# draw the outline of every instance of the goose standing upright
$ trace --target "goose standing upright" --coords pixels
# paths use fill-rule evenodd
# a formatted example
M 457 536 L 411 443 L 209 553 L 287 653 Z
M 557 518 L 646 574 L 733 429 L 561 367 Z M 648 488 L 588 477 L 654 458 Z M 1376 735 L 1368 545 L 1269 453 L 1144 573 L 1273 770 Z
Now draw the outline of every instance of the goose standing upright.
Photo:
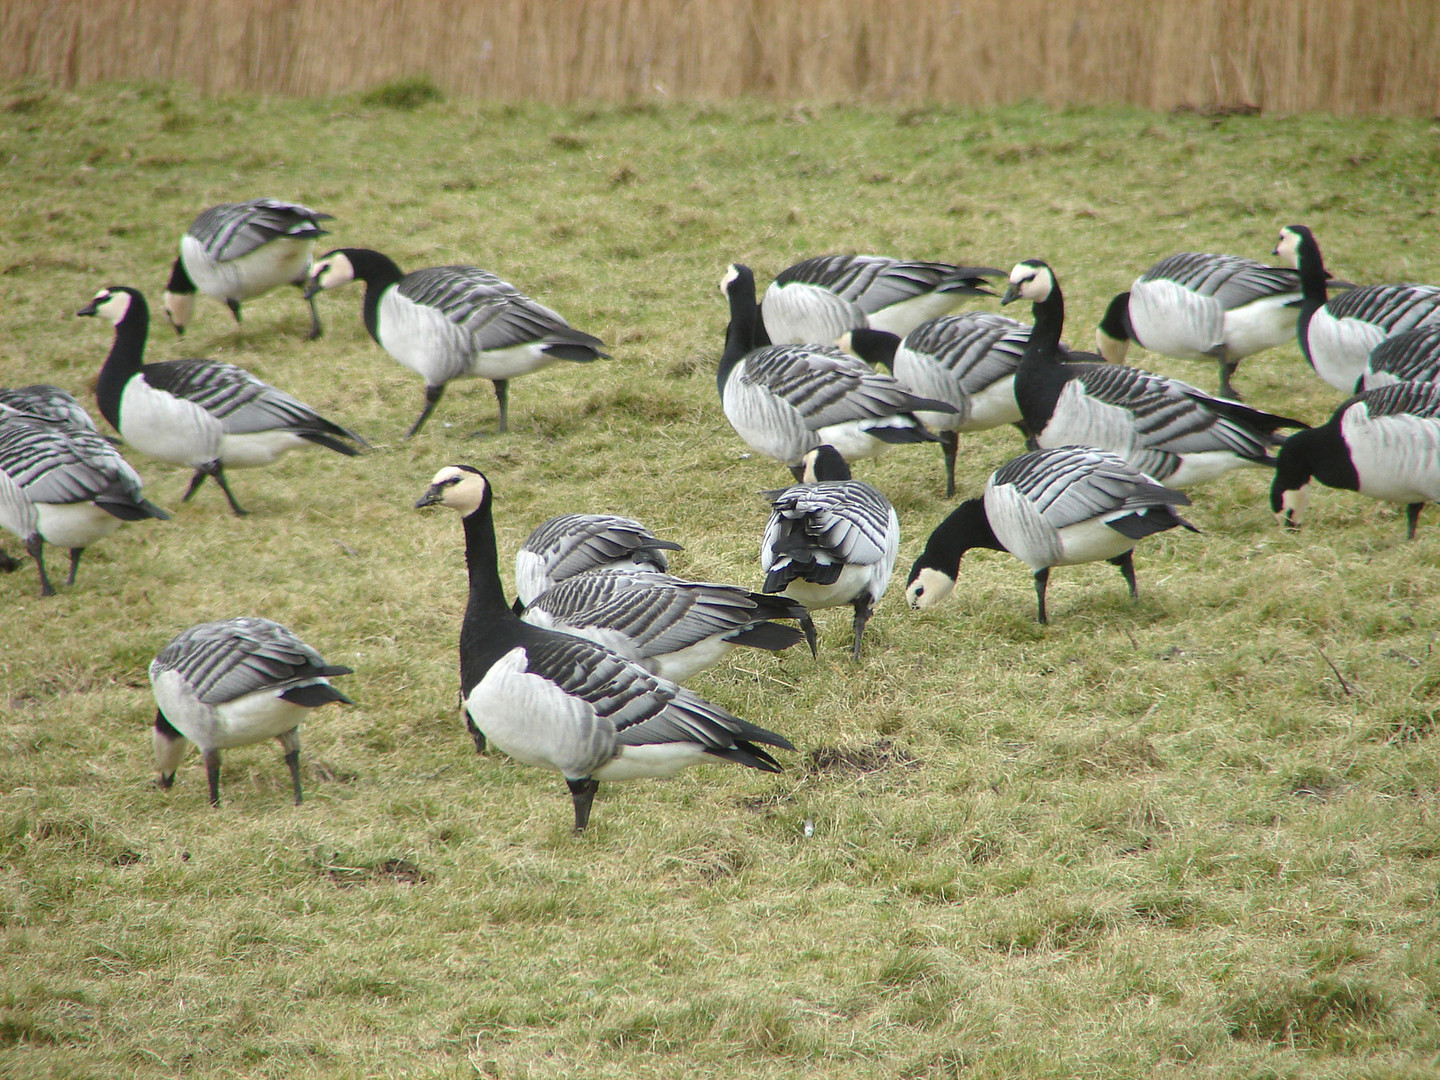
M 1419 515 L 1425 503 L 1440 500 L 1440 385 L 1432 383 L 1400 382 L 1361 392 L 1338 407 L 1327 423 L 1291 436 L 1280 450 L 1271 491 L 1271 506 L 1284 528 L 1299 528 L 1308 507 L 1311 478 L 1333 488 L 1355 491 L 1368 497 L 1406 505 L 1407 540 L 1415 537 Z
M 733 263 L 721 281 L 721 292 L 728 298 L 730 314 L 724 349 L 716 375 L 724 413 L 738 435 L 756 451 L 787 465 L 799 480 L 804 455 L 822 444 L 833 445 L 846 461 L 879 456 L 889 444 L 938 441 L 913 414 L 921 408 L 951 414 L 956 406 L 912 394 L 893 378 L 879 373 L 832 345 L 755 345 L 759 314 L 752 270 Z
M 517 552 L 515 570 L 517 600 L 521 608 L 527 607 L 542 593 L 561 581 L 580 574 L 600 569 L 629 569 L 665 573 L 668 569 L 667 550 L 684 550 L 679 543 L 658 538 L 644 525 L 633 519 L 613 515 L 572 513 L 553 517 L 535 528 Z
M 1430 383 L 1440 381 L 1440 322 L 1399 333 L 1384 339 L 1374 347 L 1359 378 L 1357 392 L 1399 382 L 1423 382 Z
M 370 336 L 394 359 L 426 379 L 425 405 L 404 437 L 411 438 L 422 428 L 452 379 L 480 377 L 493 382 L 499 410 L 499 432 L 508 432 L 508 380 L 540 370 L 558 361 L 588 362 L 609 356 L 601 339 L 572 328 L 562 316 L 533 300 L 490 272 L 471 266 L 439 266 L 404 274 L 392 259 L 372 249 L 343 248 L 326 253 L 313 267 L 305 293 L 308 298 L 358 279 L 364 282 L 363 319 Z
M 0 486 L 0 525 L 19 535 L 38 568 L 42 597 L 56 594 L 43 562 L 44 542 L 69 547 L 70 561 L 67 585 L 73 586 L 84 548 L 117 530 L 123 522 L 148 519 L 169 520 L 169 513 L 144 498 L 140 478 L 113 446 L 93 429 L 22 413 L 0 412 L 0 472 L 6 479 Z
M 1304 294 L 1295 328 L 1300 348 L 1318 375 L 1330 385 L 1348 394 L 1355 391 L 1372 349 L 1387 337 L 1421 326 L 1440 322 L 1440 286 L 1404 284 L 1356 287 L 1333 299 L 1328 296 L 1327 276 L 1321 251 L 1311 231 L 1301 224 L 1283 227 L 1274 253 L 1294 263 L 1300 275 Z
M 1219 397 L 1238 400 L 1231 381 L 1240 361 L 1249 355 L 1287 343 L 1293 337 L 1302 286 L 1298 272 L 1233 255 L 1186 252 L 1166 257 L 1139 276 L 1128 291 L 1114 296 L 1097 328 L 1097 349 L 1110 363 L 1123 363 L 1130 340 L 1158 354 L 1183 359 L 1213 358 L 1219 364 Z
M 763 592 L 781 592 L 812 610 L 849 604 L 854 610 L 853 660 L 859 660 L 865 626 L 887 589 L 898 553 L 900 534 L 898 516 L 889 501 L 872 485 L 851 479 L 846 461 L 833 447 L 823 445 L 805 454 L 801 483 L 769 494 L 773 507 L 761 542 L 761 568 L 766 574 Z
M 296 806 L 303 802 L 299 766 L 299 728 L 309 710 L 334 702 L 352 703 L 331 685 L 328 678 L 353 672 L 348 666 L 328 665 L 320 654 L 284 626 L 262 617 L 238 617 L 189 627 L 169 642 L 150 665 L 149 674 L 157 706 L 153 737 L 161 788 L 169 789 L 190 742 L 199 747 L 206 768 L 211 806 L 219 806 L 220 751 L 276 738 L 284 749 Z
M 208 208 L 195 219 L 183 237 L 164 296 L 163 309 L 178 334 L 183 334 L 191 318 L 197 292 L 227 304 L 238 324 L 241 320 L 241 303 L 287 283 L 304 289 L 317 239 L 328 233 L 319 223 L 332 217 L 299 204 L 268 198 L 239 203 L 226 203 Z M 314 300 L 309 299 L 312 322 L 309 339 L 317 339 L 323 332 Z
M 905 596 L 914 609 L 937 607 L 954 589 L 963 553 L 975 548 L 1007 551 L 1030 566 L 1034 575 L 1040 624 L 1047 624 L 1046 596 L 1050 567 L 1105 560 L 1119 567 L 1133 599 L 1139 599 L 1131 551 L 1143 537 L 1177 527 L 1198 531 L 1173 509 L 1191 502 L 1184 494 L 1159 485 L 1116 454 L 1087 447 L 1071 446 L 1025 453 L 1000 467 L 988 480 L 982 497 L 963 501 L 929 536 L 924 550 L 912 566 Z
M 1041 449 L 1072 445 L 1111 450 L 1166 487 L 1183 488 L 1211 480 L 1238 467 L 1274 465 L 1267 448 L 1279 444 L 1274 432 L 1281 427 L 1305 427 L 1299 422 L 1207 395 L 1185 383 L 1132 368 L 1101 362 L 1062 363 L 1057 351 L 1064 322 L 1064 297 L 1051 268 L 1040 260 L 1028 260 L 1015 265 L 1002 304 L 1021 299 L 1031 300 L 1035 323 L 1013 386 L 1026 426 Z
M 761 306 L 763 331 L 767 340 L 756 344 L 830 344 L 847 331 L 864 327 L 904 336 L 925 320 L 952 313 L 967 297 L 996 295 L 985 287 L 985 277 L 1003 277 L 1003 271 L 996 268 L 963 266 L 937 262 L 907 261 L 872 255 L 825 255 L 807 259 L 782 271 L 767 289 Z
M 350 457 L 360 452 L 344 440 L 365 445 L 363 438 L 320 416 L 315 410 L 234 365 L 212 360 L 194 359 L 145 364 L 144 353 L 150 314 L 143 296 L 132 287 L 116 286 L 101 289 L 91 303 L 76 313 L 81 316 L 101 316 L 115 325 L 115 339 L 95 386 L 99 411 L 129 445 L 154 458 L 196 470 L 182 500 L 188 500 L 207 476 L 215 477 L 236 516 L 246 513 L 237 503 L 225 477 L 225 467 L 254 467 L 271 464 L 288 451 L 314 443 Z
M 684 688 L 657 676 L 594 641 L 526 624 L 507 606 L 499 576 L 491 485 L 479 469 L 451 465 L 441 469 L 415 507 L 446 506 L 462 515 L 470 593 L 460 633 L 461 685 L 467 720 L 505 753 L 523 763 L 562 773 L 572 796 L 575 832 L 585 830 L 599 781 L 673 776 L 684 768 L 715 757 L 769 772 L 780 772 L 780 766 L 763 746 L 794 749 L 786 738 L 742 720 Z

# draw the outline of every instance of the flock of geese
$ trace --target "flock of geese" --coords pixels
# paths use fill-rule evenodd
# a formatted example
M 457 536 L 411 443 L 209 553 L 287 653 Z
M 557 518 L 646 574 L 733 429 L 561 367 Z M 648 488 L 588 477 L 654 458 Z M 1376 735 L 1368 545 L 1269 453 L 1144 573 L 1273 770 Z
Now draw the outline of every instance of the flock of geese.
M 1008 552 L 1032 569 L 1042 624 L 1051 567 L 1108 559 L 1137 595 L 1132 549 L 1149 534 L 1193 526 L 1180 515 L 1188 489 L 1241 467 L 1272 467 L 1271 508 L 1288 528 L 1301 525 L 1312 480 L 1405 505 L 1411 538 L 1422 506 L 1440 495 L 1440 286 L 1331 283 L 1314 235 L 1298 224 L 1281 230 L 1278 267 L 1232 255 L 1180 253 L 1160 261 L 1111 302 L 1097 330 L 1098 356 L 1064 345 L 1064 293 L 1050 265 L 1026 259 L 1011 270 L 842 254 L 809 259 L 782 272 L 760 297 L 750 268 L 732 264 L 719 285 L 730 315 L 716 380 L 724 414 L 746 445 L 790 468 L 796 483 L 768 494 L 773 509 L 760 544 L 760 590 L 671 576 L 666 553 L 681 547 L 625 516 L 574 512 L 540 524 L 516 554 L 513 605 L 501 586 L 490 479 L 468 464 L 441 468 L 415 505 L 447 507 L 461 515 L 470 589 L 459 637 L 463 714 L 478 753 L 492 744 L 520 762 L 562 773 L 572 796 L 575 831 L 586 828 L 599 781 L 665 776 L 713 758 L 778 772 L 774 750 L 794 750 L 787 738 L 741 719 L 680 685 L 741 646 L 777 651 L 817 640 L 811 611 L 847 605 L 854 610 L 853 659 L 893 574 L 901 537 L 897 512 L 880 490 L 851 476 L 850 464 L 904 443 L 938 442 L 951 497 L 960 434 L 1015 424 L 1029 444 L 933 530 L 906 581 L 907 602 L 928 609 L 954 590 L 963 553 L 977 547 Z M 360 280 L 364 326 L 380 347 L 424 380 L 424 405 L 405 437 L 418 434 L 455 378 L 481 377 L 494 382 L 500 431 L 507 430 L 509 381 L 561 361 L 584 363 L 607 355 L 604 343 L 485 269 L 447 265 L 408 272 L 374 249 L 344 248 L 313 256 L 329 215 L 277 199 L 210 207 L 184 233 L 163 301 L 169 325 L 183 334 L 200 294 L 225 303 L 239 322 L 244 302 L 285 284 L 300 288 L 311 309 L 311 338 L 322 334 L 317 294 Z M 121 442 L 146 457 L 193 469 L 185 501 L 210 477 L 242 515 L 225 470 L 266 465 L 307 444 L 353 457 L 368 448 L 365 439 L 238 367 L 208 359 L 145 363 L 150 308 L 134 287 L 103 287 L 79 313 L 111 322 L 115 338 L 96 382 L 96 405 Z M 198 746 L 218 805 L 221 751 L 271 738 L 279 740 L 300 803 L 299 728 L 308 710 L 348 699 L 329 680 L 348 673 L 276 622 L 250 615 L 192 626 L 168 643 L 151 664 L 159 783 L 168 788 L 190 743 Z M 42 557 L 45 543 L 69 548 L 71 586 L 84 549 L 126 522 L 170 517 L 144 496 L 140 477 L 75 398 L 58 386 L 0 389 L 0 524 L 20 537 L 38 569 L 42 596 L 55 593 Z M 1296 338 L 1317 375 L 1351 397 L 1318 427 L 1243 405 L 1231 384 L 1242 358 Z M 1129 342 L 1171 357 L 1212 357 L 1219 366 L 1219 395 L 1123 364 Z M 957 308 L 1006 278 L 1001 305 L 1029 301 L 1032 322 Z

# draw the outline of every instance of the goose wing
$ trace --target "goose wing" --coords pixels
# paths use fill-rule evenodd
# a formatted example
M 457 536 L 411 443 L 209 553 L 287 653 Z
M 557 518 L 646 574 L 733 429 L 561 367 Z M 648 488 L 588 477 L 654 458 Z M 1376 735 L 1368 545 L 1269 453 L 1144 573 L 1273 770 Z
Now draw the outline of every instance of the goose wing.
M 1440 320 L 1440 286 L 1401 284 L 1354 288 L 1328 300 L 1324 309 L 1336 320 L 1352 319 L 1373 325 L 1387 336 Z
M 762 568 L 768 570 L 781 557 L 802 552 L 849 565 L 874 565 L 893 560 L 898 549 L 897 531 L 891 528 L 893 510 L 888 500 L 877 490 L 863 481 L 848 480 L 795 485 L 772 495 L 772 513 L 762 541 Z
M 18 388 L 0 388 L 0 414 L 7 410 L 51 420 L 62 421 L 79 427 L 97 430 L 94 420 L 73 395 L 57 386 L 42 383 Z
M 0 466 L 34 503 L 69 504 L 96 500 L 153 508 L 142 496 L 140 477 L 114 447 L 98 433 L 61 422 L 12 413 L 0 419 Z M 154 516 L 166 516 L 156 506 Z
M 490 272 L 475 267 L 450 265 L 415 271 L 403 278 L 397 287 L 399 294 L 417 305 L 439 312 L 468 335 L 476 351 L 483 352 L 542 342 L 555 345 L 554 352 L 568 347 L 591 353 L 585 359 L 603 354 L 604 344 L 597 338 L 573 329 L 562 316 L 519 292 L 516 288 Z
M 550 519 L 535 528 L 519 550 L 532 559 L 538 559 L 544 576 L 555 581 L 633 557 L 636 552 L 653 552 L 655 560 L 663 570 L 666 560 L 661 550 L 683 550 L 679 543 L 658 538 L 639 521 L 614 515 L 565 514 Z
M 1388 376 L 1389 381 L 1434 382 L 1440 374 L 1440 325 L 1432 324 L 1396 334 L 1385 339 L 1371 351 L 1367 380 L 1373 380 L 1375 376 Z
M 221 361 L 192 359 L 147 364 L 144 369 L 145 379 L 151 386 L 196 404 L 221 421 L 226 434 L 235 435 L 280 430 L 323 432 L 354 440 L 364 445 L 364 439 L 321 416 L 314 409 L 288 394 L 262 381 L 244 369 Z
M 1300 294 L 1301 286 L 1298 271 L 1287 267 L 1276 267 L 1238 256 L 1187 252 L 1169 256 L 1141 275 L 1136 284 L 1163 281 L 1173 282 L 1200 296 L 1212 297 L 1223 310 L 1231 310 L 1262 299 L 1289 294 Z
M 318 223 L 332 217 L 299 204 L 264 198 L 247 202 L 222 204 L 209 208 L 197 217 L 188 230 L 188 235 L 198 242 L 206 256 L 218 263 L 236 260 L 277 238 L 315 239 L 327 233 Z
M 987 483 L 987 500 L 992 489 L 1010 485 L 1026 499 L 1052 528 L 1058 529 L 1115 514 L 1136 512 L 1153 506 L 1188 505 L 1190 500 L 1185 494 L 1161 486 L 1115 453 L 1088 447 L 1066 447 L 1025 454 L 999 467 Z
M 974 312 L 955 316 L 945 316 L 925 322 L 904 338 L 900 348 L 948 371 L 965 393 L 974 395 L 1015 372 L 1029 338 L 1030 327 L 1008 317 L 984 312 Z
M 228 702 L 248 694 L 302 680 L 349 673 L 352 669 L 326 664 L 321 655 L 286 628 L 265 618 L 242 617 L 193 626 L 174 638 L 151 663 L 151 680 L 170 670 L 177 674 L 200 702 L 213 705 Z
M 775 285 L 806 284 L 820 287 L 855 305 L 867 315 L 927 293 L 938 291 L 974 291 L 983 284 L 986 276 L 1002 276 L 1002 271 L 988 267 L 964 267 L 941 262 L 905 261 L 875 255 L 826 255 L 808 259 L 781 272 L 775 279 Z
M 788 345 L 765 347 L 748 354 L 738 367 L 738 377 L 745 385 L 759 387 L 790 406 L 803 417 L 806 427 L 812 430 L 837 424 L 927 409 L 954 413 L 955 407 L 942 401 L 917 397 L 891 376 L 876 373 L 862 362 L 832 346 Z

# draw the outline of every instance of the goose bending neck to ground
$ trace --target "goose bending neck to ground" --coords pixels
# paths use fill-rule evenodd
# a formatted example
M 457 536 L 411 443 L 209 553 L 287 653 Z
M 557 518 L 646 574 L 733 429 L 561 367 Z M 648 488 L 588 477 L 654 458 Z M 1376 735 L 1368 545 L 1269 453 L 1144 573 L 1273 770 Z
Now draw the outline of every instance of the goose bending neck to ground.
M 439 266 L 404 274 L 392 259 L 373 249 L 343 248 L 326 253 L 314 266 L 305 293 L 308 298 L 358 279 L 364 282 L 363 320 L 372 338 L 397 361 L 425 379 L 425 405 L 405 437 L 413 437 L 426 422 L 451 380 L 481 377 L 493 382 L 499 410 L 499 432 L 508 432 L 508 386 L 511 379 L 543 369 L 558 361 L 588 362 L 609 356 L 601 339 L 574 329 L 561 315 L 531 299 L 492 273 L 472 266 Z
M 761 543 L 761 568 L 766 574 L 763 592 L 781 592 L 812 610 L 849 604 L 854 611 L 852 660 L 859 660 L 865 627 L 887 589 L 899 548 L 900 534 L 898 516 L 889 501 L 872 485 L 852 479 L 846 462 L 834 448 L 824 444 L 806 454 L 802 468 L 802 483 L 768 494 L 773 506 Z
M 347 667 L 327 664 L 321 655 L 284 626 L 262 617 L 240 617 L 196 625 L 176 636 L 151 663 L 149 672 L 157 707 L 153 736 L 161 788 L 172 787 L 176 770 L 192 741 L 199 748 L 206 768 L 211 805 L 219 805 L 220 751 L 276 738 L 284 748 L 296 805 L 303 802 L 299 766 L 299 728 L 309 710 L 334 702 L 350 703 L 350 699 L 330 685 L 328 678 L 353 672 Z
M 316 240 L 328 233 L 319 223 L 333 217 L 298 204 L 267 198 L 238 203 L 227 203 L 211 207 L 197 217 L 183 237 L 164 296 L 164 311 L 178 334 L 183 334 L 192 316 L 197 292 L 225 303 L 238 324 L 241 320 L 241 302 L 259 296 L 286 283 L 304 290 Z M 314 300 L 309 297 L 311 317 L 310 340 L 320 337 L 322 329 Z
M 686 689 L 656 676 L 596 642 L 526 624 L 507 606 L 500 579 L 493 516 L 493 490 L 483 473 L 466 465 L 441 468 L 415 507 L 445 506 L 462 514 L 469 582 L 469 598 L 460 634 L 462 696 L 468 720 L 501 750 L 525 764 L 558 771 L 565 777 L 573 802 L 575 832 L 585 830 L 599 781 L 672 776 L 687 767 L 715 757 L 772 773 L 781 768 L 764 746 L 794 749 L 786 738 L 742 720 Z
M 1213 358 L 1219 365 L 1219 397 L 1239 399 L 1230 382 L 1241 360 L 1257 352 L 1284 344 L 1292 338 L 1302 290 L 1299 274 L 1288 267 L 1276 267 L 1235 255 L 1183 252 L 1163 259 L 1139 276 L 1128 291 L 1114 296 L 1097 328 L 1097 349 L 1110 363 L 1123 363 L 1130 340 L 1158 354 L 1183 359 Z
M 534 529 L 517 552 L 515 570 L 517 601 L 522 609 L 555 584 L 574 576 L 599 569 L 624 569 L 647 570 L 663 573 L 669 569 L 666 551 L 684 550 L 679 543 L 658 538 L 644 525 L 633 519 L 613 515 L 572 513 L 553 517 Z
M 1400 382 L 1365 391 L 1342 404 L 1325 424 L 1292 435 L 1281 448 L 1271 492 L 1271 506 L 1284 528 L 1299 528 L 1308 506 L 1312 478 L 1330 487 L 1355 491 L 1368 497 L 1406 505 L 1407 539 L 1413 539 L 1423 504 L 1440 500 L 1440 384 Z
M 968 297 L 996 295 L 985 287 L 985 277 L 1004 277 L 998 268 L 962 266 L 939 262 L 907 261 L 872 255 L 825 255 L 807 259 L 782 271 L 767 289 L 761 307 L 765 344 L 829 344 L 851 329 L 868 328 L 889 332 L 902 337 L 926 320 L 951 313 Z
M 1039 623 L 1047 624 L 1046 593 L 1051 567 L 1105 560 L 1119 567 L 1133 599 L 1139 599 L 1131 551 L 1143 537 L 1177 527 L 1198 531 L 1173 509 L 1191 501 L 1182 493 L 1161 486 L 1115 454 L 1093 448 L 1072 446 L 1023 454 L 1002 466 L 988 479 L 983 496 L 964 501 L 932 532 L 920 557 L 912 565 L 905 596 L 913 608 L 926 609 L 939 605 L 954 590 L 963 554 L 976 548 L 1006 551 L 1030 566 L 1034 575 Z
M 879 373 L 832 345 L 755 345 L 759 316 L 753 273 L 747 266 L 731 264 L 721 282 L 721 291 L 728 299 L 730 311 L 724 350 L 717 372 L 717 384 L 725 415 L 738 435 L 756 451 L 787 465 L 798 480 L 804 455 L 822 444 L 832 445 L 848 461 L 880 455 L 889 444 L 938 441 L 915 416 L 916 410 L 926 409 L 953 414 L 955 405 L 911 394 L 894 378 Z
M 215 477 L 236 516 L 244 514 L 228 485 L 224 468 L 268 466 L 288 451 L 314 443 L 350 457 L 360 452 L 350 444 L 367 445 L 361 437 L 319 415 L 315 410 L 231 364 L 210 360 L 194 359 L 145 364 L 144 354 L 150 319 L 145 298 L 134 288 L 115 286 L 103 288 L 78 316 L 101 316 L 115 325 L 115 339 L 95 386 L 99 410 L 127 444 L 156 459 L 196 470 L 183 499 L 188 500 L 207 476 Z
M 43 561 L 43 544 L 47 542 L 70 548 L 68 584 L 73 587 L 82 553 L 88 546 L 118 529 L 123 522 L 152 519 L 169 520 L 169 513 L 144 498 L 140 478 L 115 448 L 92 428 L 25 414 L 0 412 L 0 524 L 19 535 L 38 568 L 42 596 L 55 595 Z
M 1274 253 L 1292 262 L 1298 269 L 1304 293 L 1296 325 L 1299 346 L 1317 374 L 1326 382 L 1346 393 L 1354 393 L 1372 350 L 1387 337 L 1421 326 L 1440 322 L 1440 286 L 1404 284 L 1356 287 L 1332 299 L 1328 295 L 1327 275 L 1321 250 L 1311 231 L 1301 224 L 1283 227 Z
M 1257 410 L 1233 401 L 1212 397 L 1185 383 L 1132 368 L 1101 362 L 1062 363 L 1058 350 L 1064 322 L 1064 296 L 1051 268 L 1040 260 L 1028 260 L 1015 265 L 1002 304 L 1021 299 L 1031 300 L 1035 323 L 1015 377 L 1015 395 L 1026 426 L 1040 448 L 1080 445 L 1109 450 L 1126 459 L 1144 474 L 1169 487 L 1182 488 L 1211 480 L 1238 467 L 1273 465 L 1269 448 L 1278 444 L 1277 428 L 1306 426 L 1300 422 Z

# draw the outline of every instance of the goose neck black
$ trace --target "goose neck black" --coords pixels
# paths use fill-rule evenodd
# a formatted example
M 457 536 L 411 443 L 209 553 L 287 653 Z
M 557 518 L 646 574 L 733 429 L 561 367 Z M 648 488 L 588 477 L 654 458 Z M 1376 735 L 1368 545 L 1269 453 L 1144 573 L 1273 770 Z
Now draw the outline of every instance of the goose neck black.
M 1306 234 L 1298 241 L 1296 262 L 1302 289 L 1302 299 L 1297 320 L 1297 336 L 1299 345 L 1305 358 L 1313 365 L 1308 340 L 1308 327 L 1314 314 L 1326 303 L 1328 296 L 1327 273 L 1325 269 L 1322 253 L 1312 235 Z
M 929 568 L 938 570 L 953 578 L 958 574 L 959 566 L 964 553 L 975 548 L 1006 551 L 993 531 L 981 498 L 972 498 L 959 504 L 931 534 L 921 555 L 916 562 L 911 577 L 920 569 Z
M 398 265 L 383 253 L 370 249 L 342 249 L 350 263 L 356 277 L 365 282 L 365 291 L 362 313 L 365 326 L 373 339 L 379 342 L 379 307 L 381 298 L 386 290 L 400 281 L 405 276 Z
M 1128 312 L 1130 292 L 1126 291 L 1118 294 L 1111 301 L 1098 327 L 1103 333 L 1112 339 L 1119 341 L 1136 340 Z
M 730 307 L 730 319 L 726 333 L 725 346 L 717 372 L 717 386 L 722 396 L 730 374 L 741 359 L 755 348 L 756 327 L 759 320 L 759 307 L 756 298 L 753 274 L 747 267 L 739 266 L 737 277 L 728 284 L 726 290 Z
M 1057 282 L 1047 298 L 1032 304 L 1034 322 L 1021 363 L 1030 362 L 1054 364 L 1059 362 L 1058 350 L 1063 332 L 1065 317 L 1064 297 Z
M 470 592 L 466 616 L 467 623 L 473 615 L 487 618 L 516 618 L 506 601 L 499 573 L 497 547 L 493 518 L 492 497 L 488 490 L 479 508 L 462 519 L 466 542 L 466 557 Z
M 172 273 L 166 288 L 167 292 L 179 295 L 188 295 L 197 293 L 197 288 L 188 273 L 184 265 L 183 258 L 177 257 L 172 268 Z
M 149 325 L 148 305 L 138 292 L 131 292 L 130 305 L 125 315 L 115 327 L 115 335 L 111 350 L 100 372 L 95 389 L 97 405 L 105 419 L 119 432 L 120 404 L 126 386 L 133 377 L 143 371 L 143 360 Z

